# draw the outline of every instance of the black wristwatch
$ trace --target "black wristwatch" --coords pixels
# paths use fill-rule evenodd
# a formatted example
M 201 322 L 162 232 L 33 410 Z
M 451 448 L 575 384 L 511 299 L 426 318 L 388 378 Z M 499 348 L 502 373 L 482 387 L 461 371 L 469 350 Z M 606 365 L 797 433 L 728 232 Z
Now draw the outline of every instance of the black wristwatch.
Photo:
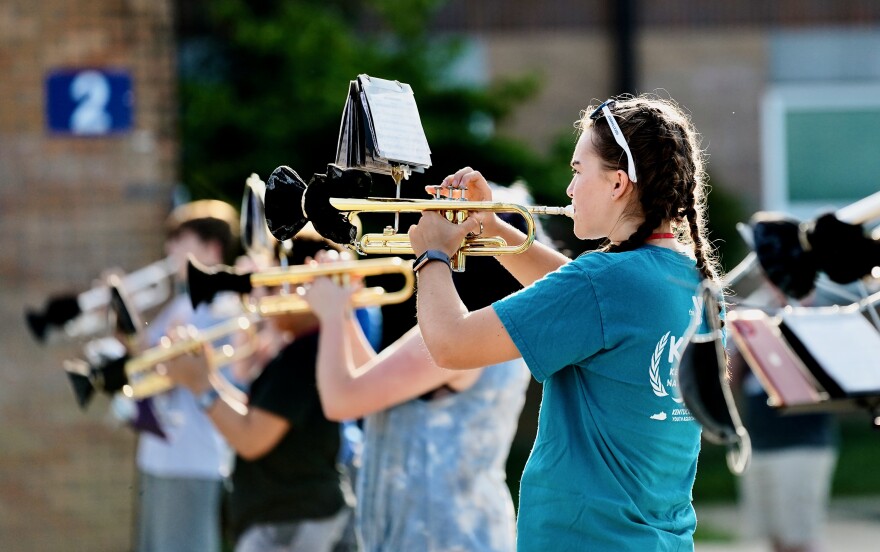
M 417 272 L 427 264 L 432 261 L 440 261 L 447 265 L 451 270 L 451 266 L 449 257 L 446 254 L 439 250 L 429 249 L 417 257 L 413 265 L 413 271 Z

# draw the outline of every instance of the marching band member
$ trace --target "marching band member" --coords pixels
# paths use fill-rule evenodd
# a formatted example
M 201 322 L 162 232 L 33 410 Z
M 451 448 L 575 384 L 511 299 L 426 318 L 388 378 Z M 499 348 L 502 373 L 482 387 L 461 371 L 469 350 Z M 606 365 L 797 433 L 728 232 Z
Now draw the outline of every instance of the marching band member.
M 577 126 L 580 132 L 571 161 L 573 176 L 567 191 L 574 208 L 574 234 L 581 239 L 608 238 L 602 250 L 581 255 L 573 261 L 537 243 L 522 254 L 495 257 L 526 288 L 483 309 L 469 311 L 458 298 L 447 261 L 469 233 L 502 236 L 509 243 L 520 243 L 523 236 L 491 213 L 474 214 L 461 224 L 452 224 L 437 213 L 427 211 L 408 233 L 418 258 L 418 323 L 427 348 L 438 365 L 453 369 L 471 369 L 523 356 L 533 376 L 544 385 L 536 442 L 522 476 L 518 525 L 518 549 L 523 551 L 570 550 L 692 550 L 696 518 L 691 496 L 700 445 L 700 427 L 682 404 L 671 369 L 696 306 L 695 291 L 703 278 L 717 280 L 718 273 L 704 225 L 705 175 L 697 134 L 686 114 L 671 101 L 643 96 L 608 101 L 585 111 Z M 468 200 L 492 200 L 484 176 L 468 167 L 445 178 L 441 190 L 466 187 Z
M 313 282 L 304 295 L 322 322 L 318 358 L 318 388 L 325 414 L 332 419 L 364 418 L 364 444 L 357 484 L 356 526 L 365 552 L 428 551 L 512 551 L 515 546 L 514 507 L 506 481 L 505 465 L 524 402 L 529 378 L 523 360 L 511 358 L 468 372 L 441 371 L 428 355 L 417 326 L 377 355 L 363 337 L 348 305 L 351 289 L 338 286 L 325 277 Z M 473 307 L 484 306 L 520 287 L 490 259 L 472 259 L 469 269 L 472 274 L 500 273 L 492 285 L 475 293 L 474 285 L 462 289 Z
M 261 369 L 251 384 L 246 397 L 237 397 L 215 388 L 205 357 L 181 357 L 166 364 L 165 371 L 169 378 L 192 391 L 199 399 L 199 405 L 236 453 L 228 500 L 229 524 L 234 537 L 236 552 L 330 552 L 340 539 L 351 512 L 353 497 L 337 463 L 340 446 L 339 424 L 326 418 L 322 411 L 315 384 L 315 361 L 319 337 L 318 319 L 310 312 L 267 316 L 269 338 L 257 359 Z M 299 264 L 331 244 L 315 233 L 302 231 L 294 240 L 290 263 Z
M 221 548 L 220 512 L 222 480 L 228 474 L 229 449 L 197 404 L 197 398 L 187 389 L 178 387 L 146 400 L 156 412 L 166 438 L 146 432 L 139 433 L 137 456 L 139 474 L 137 552 L 218 552 Z M 189 254 L 207 265 L 219 264 L 234 256 L 237 243 L 238 214 L 231 205 L 217 200 L 201 200 L 184 204 L 173 210 L 166 222 L 166 251 L 180 269 L 178 283 L 186 282 L 186 264 Z M 163 308 L 147 328 L 146 346 L 155 346 L 165 334 L 180 326 L 191 325 L 199 329 L 212 327 L 223 320 L 206 304 L 193 311 L 188 295 L 181 292 Z

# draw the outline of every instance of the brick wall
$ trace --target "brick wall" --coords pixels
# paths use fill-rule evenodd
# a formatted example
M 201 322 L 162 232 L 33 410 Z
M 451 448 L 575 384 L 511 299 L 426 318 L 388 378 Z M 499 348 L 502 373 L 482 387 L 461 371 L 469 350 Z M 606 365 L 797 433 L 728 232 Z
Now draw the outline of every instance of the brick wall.
M 61 367 L 61 361 L 80 352 L 68 344 L 40 348 L 25 330 L 22 315 L 25 306 L 39 306 L 50 292 L 89 289 L 93 278 L 112 265 L 131 271 L 162 256 L 161 225 L 170 205 L 170 190 L 176 179 L 178 147 L 175 132 L 175 80 L 172 2 L 149 0 L 7 0 L 0 4 L 0 240 L 0 347 L 4 358 L 0 365 L 0 550 L 128 550 L 132 536 L 134 468 L 134 437 L 124 428 L 113 429 L 107 421 L 107 399 L 99 397 L 85 414 L 78 410 Z M 110 137 L 77 138 L 54 135 L 47 131 L 44 85 L 47 74 L 62 68 L 116 68 L 132 75 L 134 99 L 133 129 Z

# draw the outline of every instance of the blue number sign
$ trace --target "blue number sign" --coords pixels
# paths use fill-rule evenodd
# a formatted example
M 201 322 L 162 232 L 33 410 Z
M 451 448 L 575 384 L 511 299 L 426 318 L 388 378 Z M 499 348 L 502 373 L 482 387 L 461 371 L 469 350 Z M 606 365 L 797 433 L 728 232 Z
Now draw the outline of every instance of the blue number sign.
M 48 128 L 51 132 L 87 136 L 97 136 L 126 131 L 132 127 L 133 100 L 132 79 L 128 72 L 94 69 L 52 71 L 46 78 L 46 107 Z

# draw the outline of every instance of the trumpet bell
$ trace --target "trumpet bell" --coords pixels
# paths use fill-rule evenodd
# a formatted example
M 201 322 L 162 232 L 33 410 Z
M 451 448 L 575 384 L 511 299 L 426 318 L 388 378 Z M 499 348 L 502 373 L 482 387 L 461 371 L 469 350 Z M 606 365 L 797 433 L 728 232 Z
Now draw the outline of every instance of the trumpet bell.
M 187 271 L 188 290 L 193 308 L 197 308 L 200 304 L 212 302 L 218 293 L 229 291 L 243 295 L 248 294 L 253 290 L 249 273 L 238 274 L 230 267 L 220 266 L 208 267 L 198 262 L 194 257 L 190 257 L 188 262 Z
M 246 181 L 242 202 L 240 221 L 240 232 L 243 249 L 250 255 L 258 257 L 267 258 L 274 256 L 275 249 L 274 238 L 270 233 L 266 222 L 265 203 L 266 184 L 254 172 Z
M 49 327 L 60 327 L 79 316 L 82 312 L 79 306 L 78 301 L 76 296 L 65 295 L 54 297 L 49 299 L 41 311 L 30 309 L 26 310 L 25 317 L 28 327 L 35 338 L 40 342 L 45 342 Z
M 347 216 L 332 206 L 330 202 L 330 197 L 368 197 L 372 183 L 372 179 L 369 173 L 356 169 L 344 169 L 330 163 L 325 174 L 315 174 L 310 181 L 303 200 L 303 207 L 304 211 L 315 227 L 316 231 L 325 238 L 336 243 L 343 244 L 350 243 L 357 235 L 359 229 L 349 221 Z
M 305 225 L 307 221 L 303 208 L 303 195 L 306 189 L 306 184 L 294 170 L 287 166 L 280 166 L 273 171 L 267 181 L 264 202 L 264 216 L 268 227 L 271 233 L 276 239 L 283 241 L 293 238 Z
M 283 166 L 275 169 L 267 182 L 265 201 L 266 222 L 271 233 L 276 239 L 283 240 L 292 239 L 309 219 L 322 236 L 337 243 L 347 243 L 353 238 L 357 231 L 348 221 L 346 217 L 331 207 L 329 201 L 330 196 L 351 197 L 367 197 L 372 183 L 371 176 L 366 172 L 355 169 L 345 169 L 329 163 L 326 174 L 314 174 L 307 185 L 290 167 Z

